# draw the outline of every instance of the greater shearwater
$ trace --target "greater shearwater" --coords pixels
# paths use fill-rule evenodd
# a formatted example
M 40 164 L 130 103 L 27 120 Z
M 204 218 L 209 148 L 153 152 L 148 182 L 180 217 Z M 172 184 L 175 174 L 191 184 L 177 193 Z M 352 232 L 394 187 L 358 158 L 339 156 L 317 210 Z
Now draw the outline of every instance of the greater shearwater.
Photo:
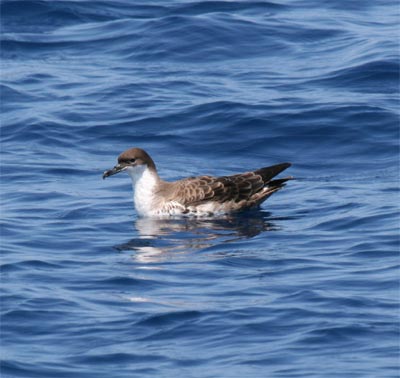
M 139 216 L 147 216 L 191 215 L 204 216 L 211 216 L 215 214 L 223 214 L 240 211 L 257 207 L 271 195 L 282 188 L 291 177 L 272 180 L 278 174 L 289 167 L 291 163 L 283 163 L 244 173 L 221 177 L 205 176 L 191 177 L 172 182 L 166 182 L 159 177 L 155 164 L 150 155 L 140 148 L 131 148 L 120 154 L 118 158 L 118 164 L 113 168 L 104 172 L 103 179 L 125 170 L 131 177 L 134 193 L 134 204 Z

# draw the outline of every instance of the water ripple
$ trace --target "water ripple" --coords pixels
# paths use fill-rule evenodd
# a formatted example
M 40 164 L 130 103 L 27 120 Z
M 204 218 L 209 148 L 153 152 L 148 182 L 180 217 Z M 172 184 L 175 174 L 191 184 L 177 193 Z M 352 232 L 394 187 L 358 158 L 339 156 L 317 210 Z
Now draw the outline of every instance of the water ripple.
M 9 377 L 207 377 L 260 377 L 260 368 L 267 377 L 321 377 L 359 377 L 396 376 L 398 361 L 399 156 L 398 97 L 399 80 L 397 2 L 339 1 L 171 1 L 66 1 L 6 0 L 1 2 L 2 114 L 1 290 L 2 376 Z M 296 178 L 269 200 L 258 211 L 215 219 L 179 219 L 157 220 L 136 218 L 129 179 L 121 175 L 103 182 L 101 173 L 114 165 L 119 152 L 136 145 L 150 151 L 164 180 L 203 174 L 224 175 L 291 160 L 290 174 Z

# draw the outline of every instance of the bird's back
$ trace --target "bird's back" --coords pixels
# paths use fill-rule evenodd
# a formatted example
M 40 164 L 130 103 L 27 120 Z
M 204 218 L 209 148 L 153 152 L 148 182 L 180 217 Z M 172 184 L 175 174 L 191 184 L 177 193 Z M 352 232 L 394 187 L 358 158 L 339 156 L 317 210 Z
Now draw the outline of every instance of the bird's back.
M 243 210 L 260 205 L 265 200 L 273 193 L 283 187 L 285 182 L 292 177 L 275 180 L 271 179 L 290 166 L 290 163 L 283 163 L 277 165 L 266 167 L 253 171 L 234 175 L 217 177 L 207 176 L 192 177 L 167 184 L 166 189 L 169 193 L 166 197 L 170 199 L 169 207 L 173 204 L 177 207 L 184 213 L 223 213 Z M 164 199 L 166 193 L 163 193 Z

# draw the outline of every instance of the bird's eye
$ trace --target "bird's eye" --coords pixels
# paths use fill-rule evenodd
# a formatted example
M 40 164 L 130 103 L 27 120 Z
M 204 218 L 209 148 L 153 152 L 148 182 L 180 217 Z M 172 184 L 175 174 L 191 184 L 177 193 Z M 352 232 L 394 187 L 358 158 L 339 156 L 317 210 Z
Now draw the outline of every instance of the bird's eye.
M 135 163 L 135 160 L 137 159 L 129 159 L 130 164 L 131 163 Z

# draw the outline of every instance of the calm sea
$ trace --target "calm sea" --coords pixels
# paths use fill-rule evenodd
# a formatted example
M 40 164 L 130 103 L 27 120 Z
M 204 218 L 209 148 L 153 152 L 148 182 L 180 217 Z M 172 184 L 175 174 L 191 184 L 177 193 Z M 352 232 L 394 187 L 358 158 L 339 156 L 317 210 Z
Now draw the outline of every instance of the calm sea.
M 1 1 L 1 360 L 1 377 L 52 378 L 160 378 L 399 377 L 399 21 L 398 1 L 335 0 L 219 1 L 156 0 L 68 1 Z M 134 146 L 146 149 L 157 163 L 161 177 L 168 180 L 199 174 L 227 175 L 287 161 L 294 163 L 287 173 L 297 177 L 253 213 L 222 219 L 151 220 L 138 218 L 133 207 L 130 179 L 122 174 L 103 181 L 101 172 L 113 166 L 119 153 Z

